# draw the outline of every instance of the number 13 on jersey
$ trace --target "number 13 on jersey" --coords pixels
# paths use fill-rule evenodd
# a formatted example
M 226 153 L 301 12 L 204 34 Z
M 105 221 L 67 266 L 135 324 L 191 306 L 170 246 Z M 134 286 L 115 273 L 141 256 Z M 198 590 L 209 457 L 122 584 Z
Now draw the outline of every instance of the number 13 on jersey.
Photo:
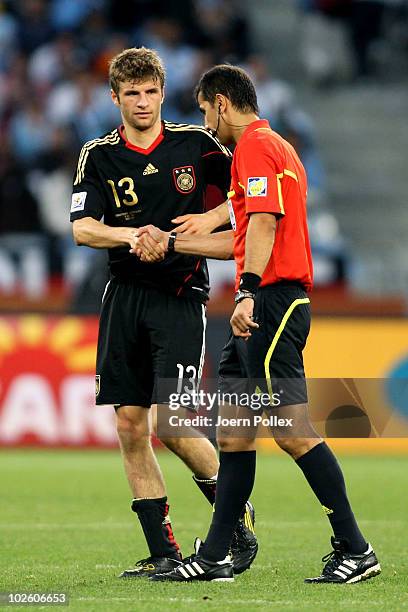
M 127 189 L 124 189 L 124 194 L 130 196 L 130 199 L 123 198 L 125 199 L 120 200 L 116 186 L 114 181 L 109 179 L 107 182 L 110 186 L 112 190 L 115 203 L 116 207 L 120 208 L 122 203 L 127 206 L 132 206 L 138 203 L 138 199 L 137 195 L 134 190 L 134 180 L 130 177 L 125 177 L 120 179 L 117 184 L 119 188 L 128 187 Z

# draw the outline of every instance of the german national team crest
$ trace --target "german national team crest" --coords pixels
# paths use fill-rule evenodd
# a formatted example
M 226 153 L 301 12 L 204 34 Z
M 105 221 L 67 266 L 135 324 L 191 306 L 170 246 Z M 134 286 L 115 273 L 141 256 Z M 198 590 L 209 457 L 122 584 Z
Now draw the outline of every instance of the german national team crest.
M 96 375 L 95 378 L 95 395 L 97 398 L 100 392 L 100 375 Z
M 192 192 L 196 186 L 196 180 L 194 171 L 194 167 L 191 165 L 187 165 L 185 166 L 173 169 L 173 177 L 176 187 L 178 191 L 184 194 L 188 194 Z

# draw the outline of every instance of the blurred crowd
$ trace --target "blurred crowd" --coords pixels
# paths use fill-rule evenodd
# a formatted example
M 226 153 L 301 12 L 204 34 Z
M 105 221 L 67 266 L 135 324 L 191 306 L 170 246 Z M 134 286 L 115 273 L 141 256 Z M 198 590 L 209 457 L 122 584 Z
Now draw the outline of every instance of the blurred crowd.
M 262 116 L 294 144 L 301 156 L 309 175 L 311 209 L 320 212 L 312 225 L 312 238 L 317 250 L 322 248 L 331 258 L 331 265 L 320 274 L 321 283 L 336 281 L 342 274 L 344 249 L 336 221 L 324 208 L 325 184 L 324 168 L 318 152 L 313 124 L 309 116 L 299 107 L 292 86 L 271 76 L 265 58 L 254 52 L 250 25 L 237 0 L 134 0 L 0 0 L 0 125 L 2 145 L 0 152 L 0 295 L 10 295 L 19 291 L 31 298 L 40 298 L 47 292 L 51 278 L 59 278 L 67 290 L 78 290 L 89 275 L 90 266 L 100 266 L 105 274 L 105 263 L 91 249 L 74 247 L 68 215 L 72 177 L 79 149 L 85 141 L 97 137 L 119 124 L 120 118 L 110 99 L 107 77 L 107 61 L 125 47 L 143 45 L 156 49 L 164 60 L 167 72 L 166 98 L 162 116 L 172 121 L 201 123 L 192 94 L 193 87 L 202 71 L 217 62 L 239 63 L 250 72 L 256 84 Z
M 321 86 L 330 86 L 346 81 L 353 82 L 374 80 L 392 71 L 393 58 L 402 50 L 408 57 L 408 0 L 296 0 L 303 17 L 303 44 L 302 57 L 306 73 L 315 84 Z

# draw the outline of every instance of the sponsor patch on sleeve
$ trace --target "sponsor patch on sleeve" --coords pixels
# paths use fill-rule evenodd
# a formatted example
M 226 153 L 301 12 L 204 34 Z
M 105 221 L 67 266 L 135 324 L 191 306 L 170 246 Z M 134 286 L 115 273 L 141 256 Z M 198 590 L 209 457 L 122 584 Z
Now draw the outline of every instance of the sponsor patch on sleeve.
M 247 193 L 247 197 L 258 197 L 267 195 L 267 177 L 249 177 L 248 180 Z
M 72 200 L 70 212 L 75 212 L 84 210 L 85 200 L 86 200 L 87 192 L 80 192 L 72 194 Z
M 232 203 L 230 199 L 228 199 L 227 202 L 229 214 L 231 225 L 234 231 L 236 231 L 236 220 L 234 211 Z

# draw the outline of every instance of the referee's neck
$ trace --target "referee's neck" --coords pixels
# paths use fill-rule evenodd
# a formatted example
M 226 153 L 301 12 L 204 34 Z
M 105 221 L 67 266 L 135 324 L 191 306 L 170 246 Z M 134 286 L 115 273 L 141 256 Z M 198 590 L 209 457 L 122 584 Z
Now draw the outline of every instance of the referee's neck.
M 254 122 L 259 120 L 259 118 L 256 114 L 252 113 L 241 113 L 232 111 L 230 119 L 225 120 L 229 125 L 232 133 L 231 135 L 236 145 L 241 138 L 247 128 Z

